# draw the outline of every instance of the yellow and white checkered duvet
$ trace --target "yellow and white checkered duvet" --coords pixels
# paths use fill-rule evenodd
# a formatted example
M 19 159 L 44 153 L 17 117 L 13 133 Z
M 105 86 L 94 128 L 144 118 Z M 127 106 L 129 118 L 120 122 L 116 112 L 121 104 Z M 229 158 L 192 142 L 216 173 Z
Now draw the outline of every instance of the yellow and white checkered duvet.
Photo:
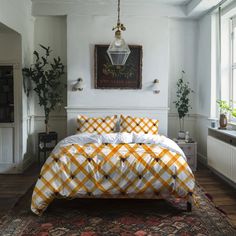
M 140 144 L 136 143 L 118 144 L 107 144 L 91 143 L 86 145 L 72 144 L 60 147 L 56 153 L 52 153 L 44 165 L 42 169 L 33 192 L 31 208 L 35 214 L 40 215 L 55 198 L 77 198 L 86 196 L 95 197 L 103 196 L 128 195 L 137 196 L 151 195 L 170 196 L 179 198 L 183 198 L 187 200 L 192 193 L 194 188 L 194 177 L 184 157 L 174 152 L 155 144 Z

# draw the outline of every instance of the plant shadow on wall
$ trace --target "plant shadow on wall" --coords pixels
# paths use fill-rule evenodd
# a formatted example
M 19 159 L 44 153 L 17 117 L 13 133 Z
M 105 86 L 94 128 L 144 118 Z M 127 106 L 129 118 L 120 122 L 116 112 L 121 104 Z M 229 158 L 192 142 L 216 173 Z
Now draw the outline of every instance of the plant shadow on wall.
M 66 86 L 62 81 L 62 75 L 65 75 L 64 69 L 65 67 L 61 61 L 61 57 L 53 58 L 51 61 L 50 58 L 51 52 L 50 47 L 46 47 L 42 45 L 40 45 L 44 52 L 42 56 L 37 50 L 33 53 L 35 60 L 31 66 L 27 68 L 23 68 L 23 72 L 24 80 L 33 80 L 33 89 L 38 96 L 39 101 L 39 105 L 43 107 L 44 111 L 45 121 L 45 130 L 47 134 L 49 131 L 48 127 L 49 117 L 50 113 L 57 108 L 59 108 L 63 102 L 63 91 Z
M 131 51 L 131 52 L 125 64 L 126 65 L 112 65 L 108 55 L 107 56 L 107 51 L 108 45 L 95 45 L 95 63 L 94 67 L 95 71 L 95 88 L 98 89 L 141 89 L 142 85 L 142 46 L 134 45 L 129 46 Z
M 175 106 L 177 110 L 179 118 L 179 122 L 180 128 L 178 135 L 178 138 L 183 139 L 185 138 L 184 121 L 185 117 L 189 112 L 190 109 L 192 109 L 190 102 L 190 94 L 195 92 L 189 87 L 189 82 L 185 82 L 184 79 L 185 71 L 182 71 L 182 75 L 180 79 L 177 82 L 177 86 L 176 97 L 177 97 L 176 101 L 174 101 Z

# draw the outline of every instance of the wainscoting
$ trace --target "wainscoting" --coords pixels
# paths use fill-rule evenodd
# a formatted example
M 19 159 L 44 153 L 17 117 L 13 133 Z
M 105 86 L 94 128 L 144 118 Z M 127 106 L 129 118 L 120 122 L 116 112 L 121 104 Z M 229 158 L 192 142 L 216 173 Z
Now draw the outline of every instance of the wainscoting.
M 101 115 L 122 114 L 129 114 L 139 116 L 146 116 L 160 119 L 160 133 L 167 135 L 171 138 L 175 138 L 179 130 L 179 122 L 177 113 L 168 113 L 168 108 L 154 108 L 142 107 L 138 108 L 130 107 L 122 107 L 118 108 L 106 107 L 87 108 L 83 107 L 67 107 L 68 120 L 66 115 L 51 115 L 50 120 L 49 127 L 51 131 L 56 131 L 60 140 L 67 136 L 76 133 L 76 118 L 78 114 L 92 115 L 97 116 Z M 22 122 L 23 128 L 23 147 L 28 147 L 22 150 L 23 156 L 23 162 L 17 167 L 18 171 L 10 172 L 11 173 L 18 172 L 18 173 L 25 169 L 35 161 L 37 160 L 37 136 L 38 132 L 44 132 L 45 128 L 44 123 L 44 116 L 34 115 L 33 116 L 25 117 Z M 207 132 L 209 125 L 208 117 L 192 114 L 191 114 L 185 118 L 185 130 L 190 131 L 190 136 L 197 140 L 198 144 L 198 160 L 206 164 L 207 162 Z M 8 163 L 12 166 L 14 163 Z

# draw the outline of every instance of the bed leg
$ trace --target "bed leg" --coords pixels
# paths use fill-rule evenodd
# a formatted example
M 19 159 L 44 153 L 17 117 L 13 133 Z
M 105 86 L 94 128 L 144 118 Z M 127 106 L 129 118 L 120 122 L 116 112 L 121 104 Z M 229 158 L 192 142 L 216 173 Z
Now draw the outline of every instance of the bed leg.
M 189 201 L 187 201 L 187 212 L 191 212 L 192 210 L 192 203 Z

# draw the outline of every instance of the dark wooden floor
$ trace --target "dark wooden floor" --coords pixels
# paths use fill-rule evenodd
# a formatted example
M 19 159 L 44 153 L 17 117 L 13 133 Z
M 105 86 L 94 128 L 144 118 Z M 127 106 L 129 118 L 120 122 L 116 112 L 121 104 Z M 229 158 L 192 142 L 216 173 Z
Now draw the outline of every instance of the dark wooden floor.
M 16 203 L 29 189 L 35 182 L 39 173 L 40 169 L 37 165 L 33 165 L 23 174 L 9 175 L 11 174 L 0 174 L 0 216 L 4 214 L 13 207 Z
M 208 169 L 202 166 L 200 166 L 195 174 L 196 179 L 199 184 L 204 188 L 205 192 L 209 193 L 213 198 L 215 205 L 221 209 L 226 212 L 231 222 L 236 226 L 236 189 L 234 189 L 215 175 Z M 19 198 L 23 196 L 29 188 L 33 185 L 37 178 L 40 168 L 36 165 L 28 169 L 24 174 L 20 175 L 0 175 L 0 215 L 2 215 L 12 208 L 19 199 Z
M 233 225 L 236 227 L 236 189 L 233 188 L 213 173 L 207 168 L 202 166 L 201 165 L 195 173 L 195 176 L 197 181 L 205 191 L 206 193 L 210 194 L 213 198 L 213 200 L 214 204 L 225 212 Z

